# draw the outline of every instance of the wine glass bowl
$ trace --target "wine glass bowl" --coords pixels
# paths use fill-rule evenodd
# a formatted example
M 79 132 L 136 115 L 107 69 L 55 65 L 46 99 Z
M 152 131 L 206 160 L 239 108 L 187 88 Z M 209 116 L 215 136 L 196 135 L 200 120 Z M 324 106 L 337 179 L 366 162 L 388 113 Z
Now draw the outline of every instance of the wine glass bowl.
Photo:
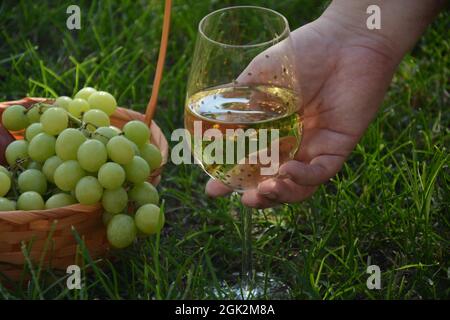
M 249 159 L 274 151 L 278 154 L 271 165 L 277 168 L 285 162 L 293 158 L 300 145 L 302 129 L 301 108 L 302 103 L 293 62 L 293 50 L 288 23 L 285 17 L 270 9 L 251 6 L 240 6 L 218 10 L 207 15 L 200 22 L 193 62 L 188 82 L 187 99 L 185 111 L 185 127 L 193 138 L 203 139 L 204 132 L 210 129 L 220 130 L 223 135 L 222 145 L 234 144 L 234 150 L 243 146 L 234 134 L 227 134 L 226 130 L 233 129 L 256 130 L 247 137 L 250 141 L 259 140 L 264 130 L 279 130 L 279 138 L 272 137 L 267 146 L 253 150 L 245 149 L 243 157 L 234 156 L 234 161 L 224 161 L 230 149 L 223 150 L 223 163 L 209 162 L 205 159 L 203 151 L 209 142 L 203 141 L 202 148 L 192 149 L 195 159 L 210 176 L 221 181 L 234 190 L 239 192 L 256 187 L 262 181 L 277 174 L 261 174 L 261 169 L 268 166 L 260 162 L 250 163 Z M 201 128 L 195 133 L 194 126 L 196 121 L 201 123 Z
M 297 102 L 296 96 L 292 91 L 282 88 L 264 85 L 253 85 L 249 86 L 227 86 L 204 91 L 194 95 L 189 99 L 185 114 L 185 128 L 199 141 L 208 130 L 218 130 L 222 135 L 215 138 L 215 142 L 221 145 L 219 152 L 222 152 L 222 161 L 210 161 L 203 151 L 213 142 L 202 141 L 202 149 L 192 148 L 194 156 L 206 173 L 215 179 L 219 180 L 234 190 L 240 192 L 249 189 L 256 188 L 259 183 L 277 174 L 278 167 L 285 162 L 293 158 L 300 145 L 302 128 L 301 117 L 296 110 Z M 265 162 L 259 161 L 265 157 Z M 196 123 L 199 129 L 195 130 Z M 263 143 L 264 138 L 268 141 Z
M 295 75 L 296 71 L 293 62 L 293 47 L 288 23 L 285 17 L 279 13 L 270 9 L 253 6 L 237 6 L 217 10 L 205 16 L 199 24 L 195 50 L 188 83 L 187 93 L 188 97 L 207 88 L 226 85 L 251 84 L 268 84 L 296 91 L 300 90 Z M 275 64 L 279 68 L 271 68 Z

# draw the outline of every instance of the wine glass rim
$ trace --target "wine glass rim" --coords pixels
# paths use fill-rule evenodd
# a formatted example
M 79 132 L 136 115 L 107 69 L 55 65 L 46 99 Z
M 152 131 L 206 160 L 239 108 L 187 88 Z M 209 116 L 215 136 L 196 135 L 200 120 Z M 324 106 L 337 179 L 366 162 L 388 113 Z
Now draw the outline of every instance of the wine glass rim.
M 232 6 L 219 9 L 209 13 L 201 19 L 198 26 L 198 30 L 201 35 L 207 40 L 223 47 L 238 48 L 248 48 L 264 46 L 268 45 L 272 43 L 275 43 L 287 34 L 289 33 L 289 24 L 285 16 L 278 12 L 274 10 L 267 8 L 259 6 L 253 6 L 245 5 L 243 6 Z M 223 43 L 212 39 L 206 35 L 202 28 L 205 21 L 211 16 L 223 11 L 231 10 L 233 9 L 256 9 L 268 12 L 276 15 L 282 19 L 284 23 L 284 30 L 278 35 L 270 40 L 254 44 L 240 45 L 235 45 Z

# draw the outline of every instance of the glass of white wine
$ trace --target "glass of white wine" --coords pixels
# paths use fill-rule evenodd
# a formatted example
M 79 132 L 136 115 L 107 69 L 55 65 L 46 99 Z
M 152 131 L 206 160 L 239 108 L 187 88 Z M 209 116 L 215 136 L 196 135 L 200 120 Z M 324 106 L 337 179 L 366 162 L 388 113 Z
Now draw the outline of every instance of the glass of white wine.
M 256 188 L 261 181 L 276 176 L 276 170 L 271 175 L 261 169 L 269 167 L 268 163 L 257 162 L 263 152 L 274 160 L 270 165 L 279 165 L 293 158 L 300 145 L 302 133 L 301 98 L 293 61 L 294 57 L 288 22 L 284 16 L 270 9 L 252 6 L 238 6 L 226 8 L 210 13 L 201 20 L 188 84 L 185 108 L 185 127 L 190 134 L 192 141 L 191 149 L 194 157 L 208 175 L 222 182 L 239 194 L 249 189 Z M 273 289 L 267 286 L 275 286 L 276 281 L 254 271 L 252 263 L 252 210 L 243 206 L 240 210 L 242 233 L 242 272 L 231 288 L 236 298 L 257 298 Z M 214 152 L 206 152 L 214 141 L 215 147 Z M 261 144 L 263 132 L 266 136 L 266 145 Z M 195 139 L 202 142 L 195 144 Z

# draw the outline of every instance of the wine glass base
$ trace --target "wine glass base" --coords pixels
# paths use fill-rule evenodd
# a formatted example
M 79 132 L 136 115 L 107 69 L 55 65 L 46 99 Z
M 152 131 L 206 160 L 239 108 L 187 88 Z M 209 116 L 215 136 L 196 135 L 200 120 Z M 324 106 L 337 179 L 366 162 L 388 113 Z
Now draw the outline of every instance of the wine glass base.
M 267 299 L 275 300 L 286 299 L 289 297 L 289 287 L 278 279 L 270 277 L 263 273 L 256 273 L 252 282 L 244 282 L 242 281 L 239 273 L 234 273 L 229 281 L 223 281 L 219 289 L 214 289 L 214 295 L 223 299 L 238 300 Z

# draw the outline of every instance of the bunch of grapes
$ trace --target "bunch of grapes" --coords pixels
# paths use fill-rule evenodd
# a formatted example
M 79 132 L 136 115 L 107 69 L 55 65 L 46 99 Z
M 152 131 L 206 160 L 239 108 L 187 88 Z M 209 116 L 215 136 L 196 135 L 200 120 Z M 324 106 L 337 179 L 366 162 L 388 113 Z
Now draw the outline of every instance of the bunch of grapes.
M 150 143 L 150 129 L 141 121 L 130 121 L 121 129 L 110 125 L 110 117 L 117 107 L 116 99 L 109 93 L 86 87 L 81 90 L 72 98 L 65 96 L 58 97 L 53 104 L 37 103 L 27 109 L 20 105 L 9 106 L 3 113 L 2 123 L 5 128 L 11 131 L 25 130 L 25 139 L 15 141 L 9 144 L 5 151 L 5 155 L 9 168 L 0 166 L 0 211 L 53 209 L 79 203 L 85 205 L 101 203 L 104 209 L 103 220 L 107 228 L 107 237 L 113 247 L 124 248 L 131 244 L 138 234 L 150 235 L 160 231 L 164 223 L 164 212 L 158 207 L 159 195 L 154 186 L 147 181 L 152 170 L 159 168 L 162 161 L 162 155 L 156 146 Z

